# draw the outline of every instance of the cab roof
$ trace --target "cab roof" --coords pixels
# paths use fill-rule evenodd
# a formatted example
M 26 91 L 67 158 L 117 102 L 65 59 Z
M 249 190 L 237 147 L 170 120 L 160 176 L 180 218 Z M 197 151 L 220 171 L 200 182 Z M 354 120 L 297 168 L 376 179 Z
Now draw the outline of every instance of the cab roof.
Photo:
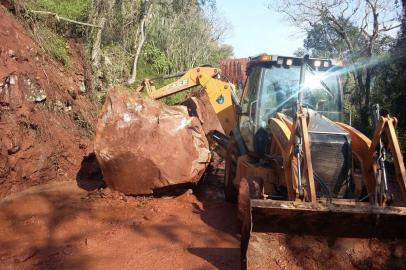
M 302 66 L 305 62 L 309 65 L 314 68 L 321 69 L 328 69 L 334 66 L 342 66 L 339 62 L 333 59 L 321 58 L 311 58 L 307 55 L 303 57 L 296 57 L 284 56 L 264 54 L 259 55 L 254 57 L 250 57 L 247 67 L 249 69 L 254 66 L 259 65 L 277 65 L 286 67 L 295 66 Z

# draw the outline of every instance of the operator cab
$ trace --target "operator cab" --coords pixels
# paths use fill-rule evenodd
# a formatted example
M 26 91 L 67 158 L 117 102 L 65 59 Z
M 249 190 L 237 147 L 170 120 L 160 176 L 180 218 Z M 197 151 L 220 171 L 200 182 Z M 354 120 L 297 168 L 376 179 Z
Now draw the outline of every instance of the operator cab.
M 240 102 L 241 108 L 241 112 L 239 118 L 239 125 L 240 131 L 248 151 L 259 155 L 263 155 L 268 138 L 267 129 L 269 119 L 276 116 L 277 113 L 282 113 L 289 117 L 293 118 L 299 106 L 309 109 L 324 116 L 333 121 L 342 121 L 343 116 L 342 97 L 342 90 L 339 75 L 339 67 L 333 64 L 333 61 L 328 59 L 316 59 L 305 56 L 304 58 L 290 57 L 286 57 L 264 54 L 256 57 L 251 58 L 247 68 L 247 78 Z

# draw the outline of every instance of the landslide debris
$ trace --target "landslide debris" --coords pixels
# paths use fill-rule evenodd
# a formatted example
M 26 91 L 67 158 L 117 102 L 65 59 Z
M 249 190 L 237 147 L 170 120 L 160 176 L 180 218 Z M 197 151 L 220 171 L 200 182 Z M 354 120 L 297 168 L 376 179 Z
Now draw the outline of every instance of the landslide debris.
M 0 143 L 0 197 L 25 189 L 31 186 L 51 181 L 74 180 L 83 157 L 92 151 L 90 138 L 92 133 L 91 126 L 97 114 L 97 108 L 83 93 L 85 72 L 82 62 L 82 51 L 80 46 L 71 41 L 68 49 L 73 65 L 68 69 L 48 56 L 35 41 L 30 34 L 16 18 L 0 5 Z

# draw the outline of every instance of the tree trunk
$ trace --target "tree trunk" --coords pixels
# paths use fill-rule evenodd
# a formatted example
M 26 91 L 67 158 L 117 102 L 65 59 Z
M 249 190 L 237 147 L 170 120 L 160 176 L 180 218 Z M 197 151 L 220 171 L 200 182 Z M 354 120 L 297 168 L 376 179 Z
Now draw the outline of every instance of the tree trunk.
M 146 39 L 145 33 L 145 29 L 146 21 L 150 13 L 151 9 L 151 7 L 150 0 L 144 0 L 142 4 L 141 13 L 139 23 L 139 30 L 136 36 L 135 37 L 135 43 L 134 45 L 135 53 L 133 61 L 132 71 L 130 77 L 127 82 L 128 85 L 132 84 L 136 81 L 137 71 L 138 62 L 141 51 Z
M 368 125 L 368 107 L 367 109 L 365 105 L 366 103 L 366 95 L 367 89 L 366 91 L 365 85 L 363 81 L 363 75 L 364 71 L 361 69 L 354 71 L 354 75 L 357 92 L 357 100 L 356 100 L 358 107 L 360 116 L 360 120 L 359 127 L 357 124 L 357 128 L 361 130 L 359 131 L 366 132 Z
M 93 67 L 98 67 L 99 65 L 100 60 L 101 44 L 102 31 L 103 31 L 106 20 L 106 18 L 105 17 L 101 17 L 98 24 L 101 28 L 98 29 L 92 45 L 91 58 L 92 63 Z
M 370 68 L 367 68 L 366 70 L 365 87 L 365 100 L 364 105 L 369 108 L 370 104 L 371 86 L 371 82 L 372 72 Z

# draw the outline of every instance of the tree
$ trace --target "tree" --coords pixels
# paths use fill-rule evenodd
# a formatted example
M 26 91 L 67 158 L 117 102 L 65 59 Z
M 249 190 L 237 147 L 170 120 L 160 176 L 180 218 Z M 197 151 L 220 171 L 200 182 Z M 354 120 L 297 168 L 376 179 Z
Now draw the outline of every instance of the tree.
M 141 50 L 145 42 L 146 36 L 145 30 L 147 21 L 150 16 L 152 8 L 152 2 L 149 0 L 143 0 L 141 4 L 141 10 L 139 15 L 138 24 L 138 29 L 137 33 L 134 38 L 134 51 L 135 51 L 132 68 L 131 74 L 129 79 L 127 83 L 129 84 L 133 84 L 136 80 L 138 61 Z
M 96 68 L 99 66 L 101 52 L 102 36 L 103 31 L 105 28 L 106 21 L 112 16 L 112 9 L 115 3 L 115 0 L 109 0 L 105 1 L 101 0 L 92 0 L 90 8 L 89 18 L 89 22 L 99 26 L 99 28 L 94 28 L 90 29 L 89 35 L 92 41 L 91 48 L 91 59 L 93 67 Z
M 228 47 L 221 45 L 221 41 L 227 31 L 228 27 L 227 23 L 216 13 L 215 6 L 212 1 L 172 0 L 158 6 L 153 15 L 147 43 L 150 51 L 154 51 L 156 55 L 149 54 L 147 61 L 153 64 L 153 60 L 160 59 L 160 63 L 167 65 L 164 70 L 171 73 L 183 71 L 195 66 L 207 64 L 217 65 L 220 61 L 219 57 L 227 58 L 232 55 L 232 50 Z M 204 6 L 201 5 L 204 1 Z M 162 56 L 165 56 L 165 60 Z
M 347 55 L 348 50 L 345 42 L 342 38 L 328 22 L 321 21 L 321 22 L 314 24 L 311 28 L 307 30 L 307 36 L 304 42 L 304 46 L 305 50 L 315 57 L 320 57 L 335 58 L 344 59 L 347 57 L 352 57 L 355 61 L 358 55 Z M 357 27 L 342 18 L 339 18 L 340 23 L 343 27 L 347 34 L 349 39 L 354 46 L 358 48 L 362 47 L 364 42 L 363 38 L 359 33 Z
M 221 45 L 221 41 L 228 26 L 216 12 L 215 0 L 109 0 L 105 1 L 97 0 L 92 0 L 89 11 L 89 22 L 102 27 L 91 31 L 89 35 L 92 64 L 100 89 L 109 88 L 112 84 L 121 83 L 133 84 L 140 76 L 155 76 L 161 73 L 171 73 L 185 70 L 195 66 L 206 64 L 218 64 L 222 57 L 229 57 L 233 51 L 228 47 Z
M 378 102 L 384 106 L 391 114 L 396 116 L 399 121 L 398 126 L 398 134 L 403 150 L 403 154 L 406 155 L 406 111 L 404 108 L 404 104 L 406 104 L 406 28 L 406 18 L 405 14 L 406 10 L 406 1 L 402 1 L 403 7 L 403 11 L 401 31 L 399 33 L 397 41 L 392 47 L 390 51 L 391 57 L 391 61 L 380 67 L 379 74 L 377 78 L 376 86 L 379 90 L 374 97 L 374 101 Z
M 335 48 L 333 52 L 343 56 L 353 68 L 350 68 L 351 74 L 353 75 L 357 92 L 359 98 L 358 103 L 361 119 L 361 123 L 368 123 L 369 121 L 371 98 L 371 88 L 374 76 L 374 69 L 373 64 L 377 55 L 382 47 L 383 41 L 386 37 L 386 33 L 401 26 L 398 22 L 399 15 L 393 7 L 392 0 L 311 0 L 307 1 L 295 0 L 284 1 L 280 0 L 276 10 L 286 15 L 290 22 L 301 28 L 311 34 L 307 40 L 307 46 L 311 46 L 320 51 Z M 325 40 L 324 45 L 329 45 L 325 48 L 321 48 L 317 43 L 316 34 L 320 34 Z M 363 65 L 358 63 L 363 60 Z

